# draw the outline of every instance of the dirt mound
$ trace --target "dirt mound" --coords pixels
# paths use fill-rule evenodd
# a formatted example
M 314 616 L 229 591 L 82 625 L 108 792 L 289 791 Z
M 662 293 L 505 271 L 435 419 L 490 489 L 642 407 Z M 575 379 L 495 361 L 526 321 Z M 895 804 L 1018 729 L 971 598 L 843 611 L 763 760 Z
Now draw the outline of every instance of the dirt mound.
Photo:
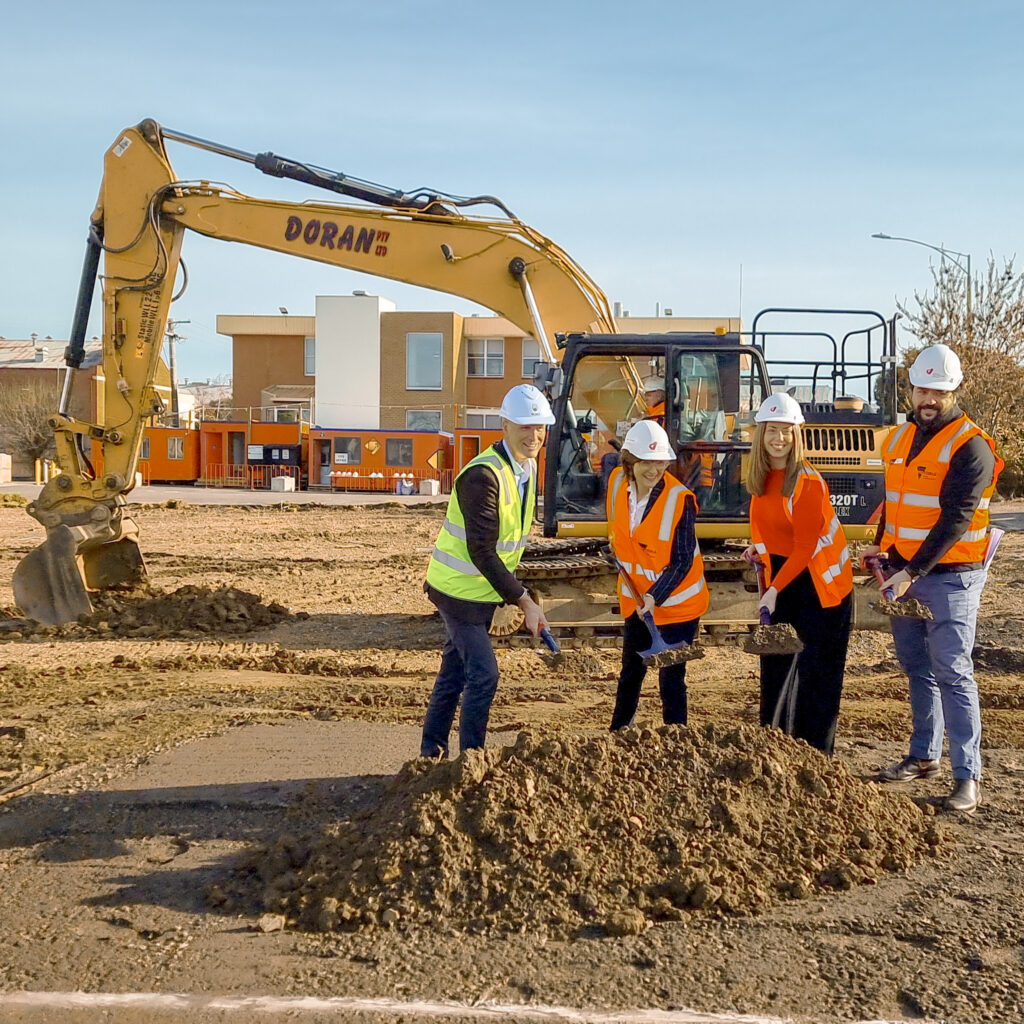
M 195 586 L 185 586 L 168 593 L 154 587 L 128 593 L 109 591 L 92 594 L 94 611 L 79 620 L 79 627 L 92 632 L 133 637 L 165 637 L 189 633 L 212 634 L 240 634 L 274 624 L 290 615 L 288 609 L 275 602 L 266 605 L 259 596 L 233 587 L 212 588 Z
M 560 936 L 583 933 L 638 934 L 653 920 L 679 920 L 694 912 L 757 912 L 780 901 L 875 881 L 885 871 L 902 871 L 947 842 L 933 818 L 903 796 L 857 781 L 844 766 L 775 731 L 707 725 L 700 728 L 673 726 L 590 737 L 523 732 L 514 746 L 475 751 L 441 764 L 422 759 L 407 764 L 377 809 L 340 824 L 311 842 L 285 836 L 251 862 L 267 886 L 263 903 L 302 927 L 322 931 L 384 926 L 496 932 L 533 931 Z

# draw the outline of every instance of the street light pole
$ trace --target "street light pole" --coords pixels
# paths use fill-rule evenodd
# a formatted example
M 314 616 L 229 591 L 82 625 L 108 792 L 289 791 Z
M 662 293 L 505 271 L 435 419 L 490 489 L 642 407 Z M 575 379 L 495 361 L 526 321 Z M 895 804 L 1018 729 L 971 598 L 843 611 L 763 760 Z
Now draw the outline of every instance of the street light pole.
M 972 294 L 973 290 L 973 280 L 971 270 L 971 254 L 948 249 L 942 246 L 936 246 L 920 240 L 901 236 L 893 236 L 879 232 L 870 236 L 877 239 L 903 241 L 923 246 L 939 253 L 945 261 L 946 257 L 953 263 L 965 274 L 966 284 L 966 331 L 968 344 L 973 340 Z M 967 262 L 963 265 L 957 257 L 963 258 Z

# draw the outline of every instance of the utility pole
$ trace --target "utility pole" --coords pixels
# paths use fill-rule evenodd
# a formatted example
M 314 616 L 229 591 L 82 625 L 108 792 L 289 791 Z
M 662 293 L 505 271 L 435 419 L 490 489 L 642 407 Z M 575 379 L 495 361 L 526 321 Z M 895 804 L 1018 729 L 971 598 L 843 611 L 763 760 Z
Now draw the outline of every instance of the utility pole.
M 168 345 L 168 365 L 170 378 L 171 400 L 171 427 L 180 428 L 178 389 L 176 371 L 176 342 L 187 340 L 187 337 L 176 333 L 177 326 L 192 322 L 188 320 L 175 320 L 169 318 L 167 322 L 166 337 Z

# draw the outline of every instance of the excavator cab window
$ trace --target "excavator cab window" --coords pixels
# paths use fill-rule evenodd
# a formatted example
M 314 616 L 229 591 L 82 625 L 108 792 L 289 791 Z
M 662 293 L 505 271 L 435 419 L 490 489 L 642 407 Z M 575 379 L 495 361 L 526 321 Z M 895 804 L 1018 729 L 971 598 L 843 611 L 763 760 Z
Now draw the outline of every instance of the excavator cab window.
M 626 432 L 632 424 L 648 414 L 643 389 L 643 378 L 651 373 L 648 356 L 592 354 L 583 356 L 575 365 L 568 386 L 563 414 L 558 425 L 556 507 L 558 519 L 601 520 L 605 519 L 605 496 L 608 477 L 619 461 L 618 452 Z
M 754 413 L 768 393 L 768 380 L 762 359 L 734 337 L 723 339 L 692 335 L 683 340 L 661 334 L 658 347 L 649 351 L 583 352 L 568 369 L 565 402 L 556 425 L 557 449 L 555 489 L 546 493 L 545 500 L 554 504 L 554 520 L 604 520 L 607 479 L 619 462 L 618 453 L 628 428 L 642 418 L 655 418 L 665 426 L 678 457 L 673 473 L 697 494 L 702 519 L 744 521 L 750 500 L 743 484 L 743 455 L 749 450 Z M 659 380 L 664 382 L 663 398 L 650 387 Z M 550 511 L 545 512 L 546 529 L 552 525 Z
M 677 476 L 696 494 L 702 518 L 740 520 L 746 518 L 749 497 L 743 485 L 743 453 L 749 449 L 753 412 L 767 393 L 765 378 L 750 355 L 734 345 L 712 345 L 705 347 L 689 346 L 677 348 L 670 356 L 668 378 L 672 384 L 666 410 L 669 434 L 677 453 Z

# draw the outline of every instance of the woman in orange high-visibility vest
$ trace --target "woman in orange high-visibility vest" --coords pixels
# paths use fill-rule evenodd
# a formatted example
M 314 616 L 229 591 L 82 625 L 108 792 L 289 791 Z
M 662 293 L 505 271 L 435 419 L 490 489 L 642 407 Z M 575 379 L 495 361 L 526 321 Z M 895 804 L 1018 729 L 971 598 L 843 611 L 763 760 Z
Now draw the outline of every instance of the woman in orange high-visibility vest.
M 607 495 L 607 514 L 611 549 L 643 603 L 640 607 L 620 578 L 618 593 L 624 624 L 622 663 L 611 725 L 613 731 L 633 722 L 646 669 L 639 652 L 650 647 L 653 640 L 641 617 L 649 612 L 667 644 L 692 643 L 696 637 L 700 615 L 707 609 L 709 598 L 695 532 L 696 496 L 667 471 L 676 459 L 665 430 L 651 419 L 635 423 L 626 434 L 620 454 L 621 466 L 610 474 Z M 685 724 L 687 720 L 686 662 L 658 669 L 664 724 Z
M 804 646 L 798 655 L 766 655 L 761 657 L 761 725 L 779 724 L 783 707 L 788 707 L 786 730 L 829 755 L 833 751 L 852 614 L 852 568 L 846 538 L 833 510 L 828 487 L 818 472 L 804 459 L 800 427 L 803 417 L 798 401 L 780 393 L 767 398 L 758 410 L 746 484 L 751 494 L 750 517 L 752 542 L 747 554 L 757 556 L 764 565 L 767 587 L 759 605 L 771 611 L 773 622 L 792 624 Z

